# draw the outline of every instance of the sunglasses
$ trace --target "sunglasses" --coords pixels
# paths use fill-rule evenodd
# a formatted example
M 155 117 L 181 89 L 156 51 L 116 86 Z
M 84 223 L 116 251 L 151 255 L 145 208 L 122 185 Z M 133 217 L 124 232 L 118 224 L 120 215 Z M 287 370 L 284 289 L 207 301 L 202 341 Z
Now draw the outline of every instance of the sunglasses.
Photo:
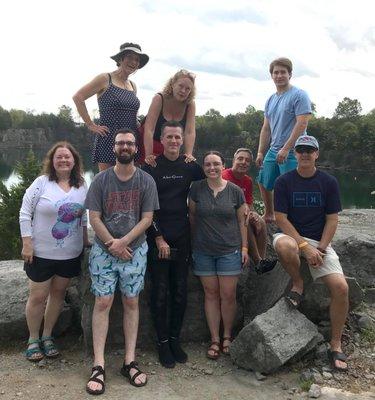
M 190 72 L 189 71 L 185 69 L 182 69 L 178 72 L 189 77 L 194 83 L 196 76 L 194 73 Z
M 300 154 L 304 153 L 311 154 L 317 151 L 317 149 L 313 147 L 309 146 L 299 146 L 295 148 L 295 151 Z

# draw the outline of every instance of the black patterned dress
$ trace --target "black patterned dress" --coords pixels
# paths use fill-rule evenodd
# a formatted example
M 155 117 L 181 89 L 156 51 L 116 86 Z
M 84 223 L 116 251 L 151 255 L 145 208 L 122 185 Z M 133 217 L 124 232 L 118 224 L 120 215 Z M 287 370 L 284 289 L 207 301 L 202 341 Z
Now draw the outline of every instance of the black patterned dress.
M 113 152 L 114 142 L 114 133 L 121 128 L 130 128 L 137 133 L 137 114 L 140 106 L 140 102 L 134 91 L 123 89 L 113 84 L 109 74 L 109 85 L 105 92 L 98 98 L 98 102 L 100 117 L 100 125 L 108 126 L 109 130 L 107 136 L 96 135 L 95 138 L 92 156 L 93 163 L 102 163 L 115 164 L 115 156 Z

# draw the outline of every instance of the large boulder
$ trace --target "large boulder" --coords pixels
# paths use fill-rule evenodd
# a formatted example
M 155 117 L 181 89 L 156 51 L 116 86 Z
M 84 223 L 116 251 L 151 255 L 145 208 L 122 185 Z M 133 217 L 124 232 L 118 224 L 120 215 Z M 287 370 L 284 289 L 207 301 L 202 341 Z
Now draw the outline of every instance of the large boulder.
M 23 269 L 23 261 L 19 260 L 13 260 L 9 261 L 0 261 L 0 338 L 22 339 L 28 337 L 28 330 L 25 315 L 25 308 L 28 296 L 28 279 Z M 71 327 L 73 314 L 69 305 L 65 304 L 54 330 L 53 335 L 58 336 L 62 334 Z
M 204 296 L 202 286 L 199 280 L 195 276 L 190 273 L 188 280 L 188 303 L 181 335 L 181 341 L 200 341 L 209 339 L 209 332 L 205 318 L 204 307 Z M 137 342 L 141 347 L 155 345 L 156 341 L 156 334 L 154 329 L 149 306 L 151 285 L 149 273 L 146 273 L 145 282 L 145 286 L 139 297 L 140 316 Z M 88 270 L 87 256 L 86 254 L 80 286 L 83 304 L 82 308 L 81 325 L 83 331 L 85 343 L 87 347 L 91 347 L 92 343 L 92 313 L 95 299 L 93 295 L 90 291 L 91 282 Z M 122 346 L 124 341 L 122 322 L 123 313 L 120 292 L 117 290 L 115 294 L 115 299 L 110 314 L 110 320 L 107 341 L 107 345 L 115 347 Z
M 250 323 L 243 328 L 233 342 L 230 348 L 230 354 L 232 359 L 239 367 L 265 373 L 269 373 L 277 369 L 290 360 L 296 360 L 313 349 L 313 348 L 324 339 L 318 331 L 316 326 L 298 311 L 292 308 L 284 298 L 273 307 L 266 312 L 258 316 Z

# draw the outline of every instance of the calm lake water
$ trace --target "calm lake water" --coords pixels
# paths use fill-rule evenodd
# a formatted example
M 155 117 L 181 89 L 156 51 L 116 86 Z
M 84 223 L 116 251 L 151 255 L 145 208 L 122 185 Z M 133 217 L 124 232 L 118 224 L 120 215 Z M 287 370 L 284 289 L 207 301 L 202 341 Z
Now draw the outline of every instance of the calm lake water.
M 375 190 L 375 173 L 360 171 L 345 172 L 334 170 L 326 170 L 338 179 L 340 185 L 341 197 L 343 208 L 375 208 L 375 194 L 371 195 Z M 17 162 L 26 159 L 27 151 L 19 150 L 13 150 L 11 151 L 4 151 L 0 156 L 0 179 L 8 187 L 18 182 L 18 178 L 14 171 L 14 166 Z M 92 181 L 94 174 L 98 171 L 93 168 L 90 160 L 91 156 L 89 151 L 80 150 L 85 166 L 85 178 L 88 185 Z M 36 155 L 41 161 L 45 154 L 45 151 L 35 151 Z M 249 173 L 255 179 L 257 172 L 254 166 Z M 258 186 L 254 184 L 255 197 L 259 198 Z

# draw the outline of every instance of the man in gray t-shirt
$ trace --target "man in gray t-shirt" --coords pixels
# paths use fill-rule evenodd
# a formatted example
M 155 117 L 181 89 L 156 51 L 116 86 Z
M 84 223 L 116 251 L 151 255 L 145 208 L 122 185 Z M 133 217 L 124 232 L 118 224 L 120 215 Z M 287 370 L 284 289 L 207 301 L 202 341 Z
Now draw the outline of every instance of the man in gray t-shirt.
M 147 381 L 146 375 L 140 371 L 135 361 L 135 350 L 139 320 L 138 296 L 143 287 L 147 256 L 147 247 L 145 232 L 152 222 L 154 210 L 159 209 L 156 185 L 152 177 L 145 172 L 134 166 L 134 157 L 137 151 L 135 133 L 129 129 L 124 129 L 116 133 L 114 151 L 117 163 L 114 167 L 101 172 L 96 176 L 89 189 L 85 204 L 89 211 L 90 222 L 95 232 L 95 240 L 90 253 L 89 265 L 92 284 L 91 289 L 95 296 L 95 304 L 92 317 L 93 333 L 94 365 L 91 376 L 86 386 L 86 391 L 91 394 L 100 394 L 104 392 L 104 351 L 109 321 L 109 313 L 114 297 L 115 289 L 118 282 L 122 294 L 125 319 L 124 325 L 125 351 L 124 363 L 121 372 L 134 386 L 144 386 Z

